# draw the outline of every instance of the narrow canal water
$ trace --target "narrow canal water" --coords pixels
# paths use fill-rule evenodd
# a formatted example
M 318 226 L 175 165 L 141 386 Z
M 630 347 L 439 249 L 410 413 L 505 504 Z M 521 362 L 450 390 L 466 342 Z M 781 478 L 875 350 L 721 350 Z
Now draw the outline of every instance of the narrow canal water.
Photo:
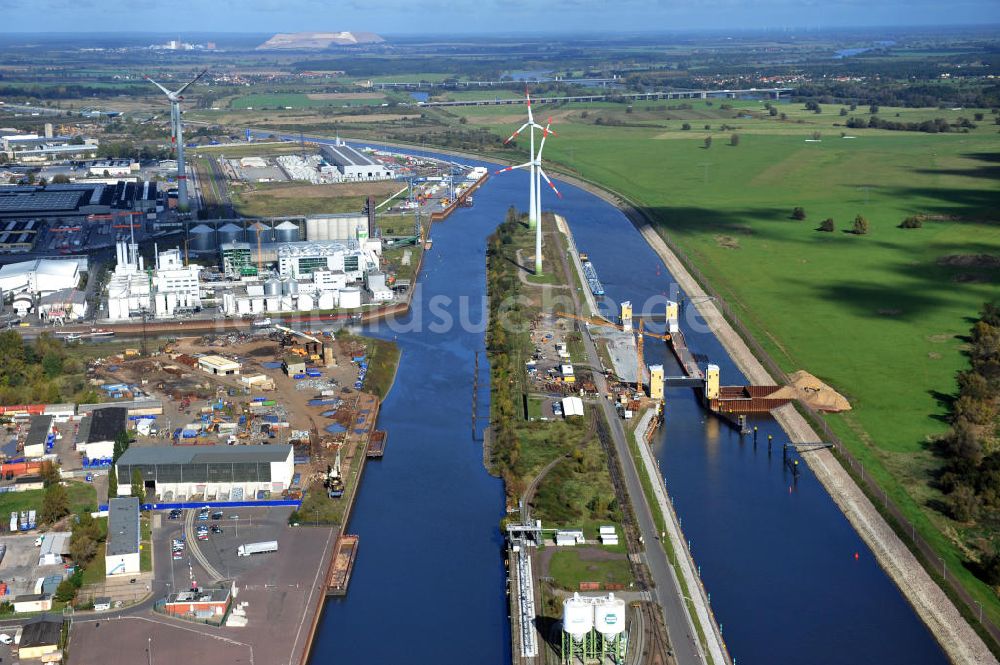
M 392 330 L 383 323 L 370 332 L 398 340 L 403 354 L 396 383 L 382 410 L 379 426 L 391 432 L 384 460 L 368 465 L 349 530 L 362 538 L 349 596 L 327 602 L 310 662 L 318 665 L 335 660 L 352 663 L 510 663 L 509 637 L 499 523 L 504 509 L 503 487 L 483 469 L 480 443 L 471 439 L 470 413 L 475 357 L 479 352 L 481 383 L 487 382 L 482 329 L 486 240 L 511 204 L 526 207 L 527 176 L 516 172 L 492 179 L 475 196 L 475 208 L 461 210 L 433 229 L 434 248 L 427 254 L 413 311 Z M 780 446 L 785 437 L 772 420 L 760 419 L 758 447 L 706 414 L 688 389 L 668 390 L 665 423 L 653 446 L 732 654 L 740 665 L 927 664 L 948 662 L 937 644 L 811 473 L 804 467 L 796 483 L 783 467 Z M 611 299 L 637 302 L 668 293 L 672 279 L 660 260 L 618 210 L 586 191 L 559 182 L 563 200 L 545 199 L 545 208 L 566 216 L 581 250 L 588 251 Z M 715 337 L 682 322 L 691 348 L 720 366 L 725 384 L 739 384 L 744 380 Z M 663 362 L 669 373 L 681 373 L 663 345 L 647 344 L 647 362 Z M 477 327 L 433 325 L 448 316 L 458 322 L 462 316 Z M 479 391 L 480 413 L 486 413 L 487 385 Z M 777 442 L 768 456 L 766 434 Z

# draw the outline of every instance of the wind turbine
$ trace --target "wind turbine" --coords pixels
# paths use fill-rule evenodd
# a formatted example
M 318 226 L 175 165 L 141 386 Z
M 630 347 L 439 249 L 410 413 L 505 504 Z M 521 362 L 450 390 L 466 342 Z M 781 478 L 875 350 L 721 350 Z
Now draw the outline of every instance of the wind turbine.
M 541 167 L 541 159 L 547 137 L 556 133 L 551 129 L 552 120 L 550 116 L 546 125 L 541 128 L 543 132 L 541 142 L 536 153 L 532 149 L 532 156 L 530 161 L 519 165 L 503 168 L 497 174 L 518 169 L 529 168 L 531 181 L 531 209 L 529 213 L 529 220 L 535 219 L 535 275 L 542 275 L 542 244 L 540 192 L 542 177 L 558 197 L 562 198 L 558 190 Z
M 528 117 L 528 121 L 512 134 L 509 138 L 504 141 L 504 145 L 508 144 L 518 136 L 526 128 L 530 129 L 530 148 L 529 152 L 530 178 L 529 213 L 529 228 L 535 228 L 538 220 L 536 213 L 538 206 L 538 180 L 534 165 L 535 145 L 535 128 L 544 132 L 545 128 L 535 122 L 533 116 L 531 105 L 530 94 L 526 87 L 526 102 Z M 512 169 L 503 169 L 507 171 Z
M 207 72 L 206 68 L 193 79 L 175 91 L 171 91 L 148 76 L 144 77 L 156 86 L 165 94 L 171 105 L 171 134 L 176 152 L 178 169 L 177 173 L 178 189 L 178 208 L 184 211 L 188 210 L 187 179 L 185 167 L 181 109 L 179 104 L 184 100 L 183 92 L 201 78 Z

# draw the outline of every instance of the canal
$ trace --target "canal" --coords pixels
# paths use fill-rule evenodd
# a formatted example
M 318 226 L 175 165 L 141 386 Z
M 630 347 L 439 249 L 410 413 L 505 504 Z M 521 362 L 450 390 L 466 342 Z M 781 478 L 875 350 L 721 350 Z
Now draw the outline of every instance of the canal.
M 481 442 L 473 440 L 470 420 L 475 360 L 480 357 L 479 413 L 487 413 L 488 373 L 484 357 L 485 242 L 512 203 L 526 209 L 527 175 L 516 172 L 493 178 L 475 194 L 475 204 L 433 228 L 434 247 L 427 255 L 411 313 L 392 324 L 378 324 L 369 333 L 397 340 L 403 352 L 396 383 L 381 410 L 380 427 L 391 432 L 384 460 L 368 465 L 348 531 L 361 535 L 359 555 L 347 598 L 327 601 L 310 662 L 475 664 L 501 665 L 511 661 L 499 522 L 504 514 L 503 486 L 483 468 Z M 740 665 L 913 664 L 947 663 L 943 652 L 804 463 L 797 481 L 783 468 L 780 444 L 786 437 L 771 419 L 758 419 L 758 446 L 704 412 L 689 389 L 668 389 L 665 424 L 654 441 L 654 450 L 731 652 Z M 582 251 L 588 251 L 610 299 L 640 303 L 651 297 L 668 295 L 673 280 L 659 259 L 620 211 L 590 193 L 561 182 L 562 200 L 544 199 L 544 208 L 566 216 Z M 681 326 L 693 351 L 721 366 L 724 385 L 745 381 L 715 337 L 684 315 Z M 647 362 L 663 362 L 669 375 L 681 373 L 664 346 L 647 342 Z M 769 456 L 765 439 L 770 433 L 776 442 Z

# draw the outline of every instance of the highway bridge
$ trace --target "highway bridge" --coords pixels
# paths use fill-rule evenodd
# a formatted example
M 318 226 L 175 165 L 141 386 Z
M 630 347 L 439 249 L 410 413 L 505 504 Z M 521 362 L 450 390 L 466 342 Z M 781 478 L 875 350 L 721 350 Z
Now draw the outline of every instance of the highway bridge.
M 543 97 L 535 97 L 532 101 L 536 104 L 552 104 L 597 102 L 623 99 L 631 101 L 725 98 L 733 99 L 747 95 L 765 96 L 771 99 L 779 99 L 782 93 L 792 92 L 794 88 L 750 88 L 746 89 L 679 90 L 637 93 L 613 93 L 586 95 Z M 428 102 L 417 102 L 415 106 L 436 107 L 505 105 L 520 105 L 525 103 L 525 99 L 520 97 L 508 99 L 463 100 Z

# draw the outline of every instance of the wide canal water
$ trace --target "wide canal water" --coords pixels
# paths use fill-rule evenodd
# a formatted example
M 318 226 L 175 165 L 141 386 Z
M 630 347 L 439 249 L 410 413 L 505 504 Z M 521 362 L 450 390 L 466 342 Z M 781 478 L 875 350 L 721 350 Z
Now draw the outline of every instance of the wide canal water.
M 502 484 L 484 471 L 480 442 L 471 440 L 470 412 L 475 356 L 480 355 L 479 413 L 487 413 L 488 375 L 484 354 L 485 242 L 512 203 L 526 209 L 527 175 L 516 172 L 493 178 L 475 194 L 475 208 L 461 210 L 433 228 L 434 247 L 427 255 L 412 313 L 391 327 L 383 323 L 370 333 L 397 340 L 403 352 L 395 385 L 381 411 L 379 427 L 390 432 L 385 459 L 367 465 L 349 530 L 362 536 L 348 597 L 327 601 L 310 662 L 467 664 L 502 665 L 511 661 L 499 522 L 505 512 Z M 665 425 L 654 441 L 654 450 L 730 650 L 740 665 L 926 664 L 947 662 L 940 648 L 804 463 L 797 483 L 783 467 L 780 443 L 786 439 L 773 420 L 759 419 L 758 447 L 703 411 L 690 389 L 668 389 Z M 662 263 L 620 211 L 597 197 L 561 181 L 562 201 L 546 196 L 544 208 L 566 216 L 581 250 L 588 251 L 610 299 L 641 303 L 647 298 L 668 294 L 673 280 Z M 715 337 L 685 320 L 681 322 L 691 349 L 721 366 L 724 385 L 745 381 Z M 665 346 L 647 342 L 647 362 L 663 362 L 669 375 L 681 373 Z M 474 327 L 439 325 L 445 317 L 473 322 Z M 768 456 L 766 435 L 774 435 L 775 447 Z

